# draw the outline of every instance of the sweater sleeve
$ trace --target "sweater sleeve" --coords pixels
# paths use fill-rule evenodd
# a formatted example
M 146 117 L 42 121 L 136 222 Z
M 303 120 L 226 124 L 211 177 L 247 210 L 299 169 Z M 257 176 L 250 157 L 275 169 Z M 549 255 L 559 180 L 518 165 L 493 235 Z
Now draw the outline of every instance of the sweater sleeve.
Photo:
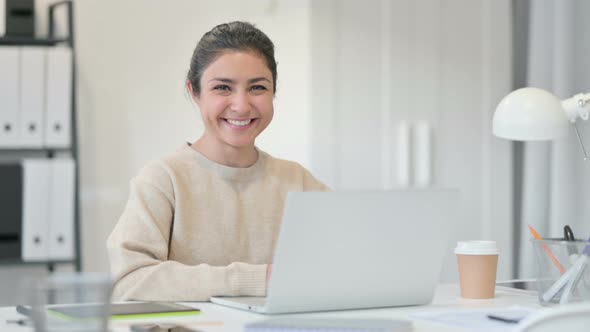
M 330 191 L 331 189 L 322 182 L 317 179 L 306 169 L 302 167 L 303 169 L 303 185 L 304 191 Z
M 113 300 L 177 301 L 207 301 L 212 296 L 264 296 L 266 289 L 266 264 L 255 265 L 239 262 L 235 262 L 225 266 L 213 266 L 202 264 L 192 266 L 168 260 L 170 233 L 174 212 L 174 199 L 171 191 L 161 190 L 156 183 L 136 177 L 131 183 L 130 197 L 122 215 L 107 241 L 107 247 L 114 281 Z

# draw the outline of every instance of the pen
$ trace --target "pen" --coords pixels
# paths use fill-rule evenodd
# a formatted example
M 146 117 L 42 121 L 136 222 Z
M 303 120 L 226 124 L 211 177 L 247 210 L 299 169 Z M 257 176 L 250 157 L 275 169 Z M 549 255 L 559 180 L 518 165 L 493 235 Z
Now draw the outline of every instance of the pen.
M 568 289 L 563 291 L 561 295 L 560 303 L 565 303 L 569 302 L 569 294 L 577 279 L 579 274 L 586 264 L 587 254 L 590 254 L 590 246 L 585 246 L 589 249 L 585 249 L 584 252 L 569 269 L 546 290 L 542 297 L 545 302 L 551 301 L 558 293 L 562 288 L 566 287 Z
M 542 247 L 553 263 L 558 269 L 562 275 L 566 271 L 553 254 L 549 247 L 548 248 L 546 244 L 542 243 Z M 533 236 L 536 240 L 542 240 L 542 239 L 536 230 L 529 224 L 528 227 Z
M 590 245 L 586 245 L 583 250 L 582 255 L 576 260 L 571 269 L 574 269 L 574 271 L 570 278 L 567 282 L 561 296 L 560 300 L 560 304 L 566 304 L 570 302 L 570 298 L 572 291 L 577 285 L 587 264 L 588 258 L 590 255 Z
M 574 265 L 568 269 L 566 273 L 562 274 L 560 278 L 555 281 L 545 292 L 542 297 L 545 302 L 549 302 L 553 297 L 557 295 L 560 290 L 568 283 L 577 272 L 578 269 L 582 268 L 585 259 L 585 255 L 581 255 Z
M 494 320 L 505 322 L 505 323 L 516 324 L 520 322 L 521 318 L 507 318 L 494 315 L 488 313 L 487 318 Z
M 6 320 L 6 324 L 10 324 L 25 325 L 29 325 L 30 321 L 27 319 L 8 319 L 10 320 Z
M 572 230 L 570 226 L 569 225 L 565 225 L 564 228 L 564 239 L 567 241 L 575 241 L 575 238 Z
M 570 226 L 565 224 L 564 229 L 564 237 L 565 241 L 570 241 L 575 242 L 576 240 L 572 230 Z M 570 256 L 570 260 L 573 258 L 574 261 L 577 257 L 578 252 L 575 244 L 573 245 L 569 245 L 568 243 L 567 248 L 568 253 Z
M 31 310 L 30 306 L 22 305 L 17 305 L 16 307 L 16 311 L 21 314 L 26 316 L 30 316 L 31 314 Z

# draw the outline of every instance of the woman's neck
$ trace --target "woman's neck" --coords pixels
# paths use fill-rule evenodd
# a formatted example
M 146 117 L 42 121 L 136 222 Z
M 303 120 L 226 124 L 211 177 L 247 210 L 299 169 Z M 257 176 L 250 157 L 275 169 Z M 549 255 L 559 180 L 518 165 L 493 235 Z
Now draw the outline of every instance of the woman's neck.
M 246 168 L 255 164 L 258 159 L 258 152 L 254 145 L 240 148 L 229 146 L 216 141 L 208 140 L 204 135 L 191 145 L 192 148 L 200 153 L 210 160 L 214 162 L 225 166 L 237 168 Z

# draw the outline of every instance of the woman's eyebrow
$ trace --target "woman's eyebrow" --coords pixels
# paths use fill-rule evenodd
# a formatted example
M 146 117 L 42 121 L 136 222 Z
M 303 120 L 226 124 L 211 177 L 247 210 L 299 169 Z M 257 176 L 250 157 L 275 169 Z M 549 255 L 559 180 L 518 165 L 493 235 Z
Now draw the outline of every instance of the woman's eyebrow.
M 257 77 L 259 78 L 255 78 L 248 80 L 249 85 L 250 84 L 262 81 L 267 81 L 268 83 L 272 83 L 271 82 L 268 78 L 264 77 Z
M 227 78 L 214 78 L 210 80 L 209 81 L 209 82 L 216 81 L 220 81 L 226 83 L 234 84 L 235 82 L 234 80 Z
M 236 82 L 235 80 L 228 78 L 214 78 L 210 80 L 209 81 L 209 82 L 216 81 L 218 81 L 231 84 L 235 84 Z M 262 81 L 267 81 L 268 83 L 272 83 L 271 82 L 268 78 L 264 77 L 256 77 L 258 78 L 253 78 L 248 80 L 248 84 L 250 84 Z

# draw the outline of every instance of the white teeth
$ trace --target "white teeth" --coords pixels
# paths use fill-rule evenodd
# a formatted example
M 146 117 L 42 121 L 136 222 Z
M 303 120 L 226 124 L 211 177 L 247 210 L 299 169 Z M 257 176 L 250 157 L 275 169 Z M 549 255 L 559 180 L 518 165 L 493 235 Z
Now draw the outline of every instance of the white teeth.
M 239 120 L 235 120 L 227 119 L 228 122 L 233 125 L 244 126 L 250 124 L 252 120 L 251 119 L 240 121 Z

